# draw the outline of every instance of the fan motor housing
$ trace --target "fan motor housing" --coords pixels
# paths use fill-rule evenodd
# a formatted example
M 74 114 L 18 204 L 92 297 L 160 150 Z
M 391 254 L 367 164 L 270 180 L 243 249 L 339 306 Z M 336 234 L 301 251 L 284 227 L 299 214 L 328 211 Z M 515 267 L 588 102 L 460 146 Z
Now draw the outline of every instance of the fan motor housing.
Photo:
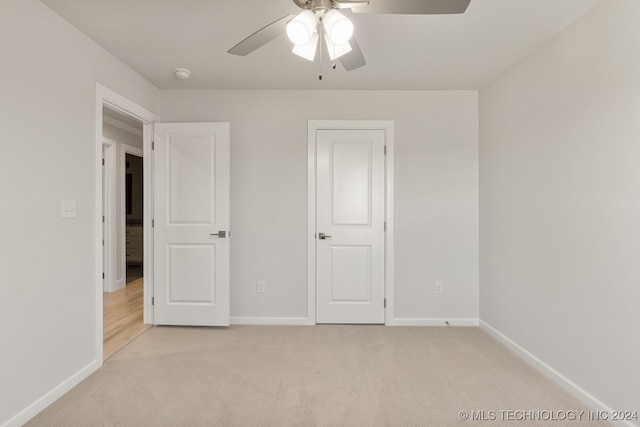
M 303 9 L 307 9 L 311 10 L 315 12 L 318 11 L 326 11 L 334 7 L 333 0 L 293 0 L 299 7 Z

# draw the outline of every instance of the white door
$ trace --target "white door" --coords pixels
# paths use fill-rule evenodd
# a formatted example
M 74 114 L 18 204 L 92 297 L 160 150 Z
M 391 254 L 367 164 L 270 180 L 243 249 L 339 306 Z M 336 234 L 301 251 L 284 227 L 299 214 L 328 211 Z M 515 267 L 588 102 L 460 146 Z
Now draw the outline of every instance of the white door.
M 317 130 L 317 140 L 316 263 L 316 323 L 384 323 L 384 244 L 385 190 L 384 186 L 385 168 L 384 153 L 385 131 L 380 129 Z
M 154 324 L 172 325 L 228 326 L 230 306 L 230 243 L 229 239 L 230 151 L 229 123 L 165 123 L 154 125 L 154 290 Z

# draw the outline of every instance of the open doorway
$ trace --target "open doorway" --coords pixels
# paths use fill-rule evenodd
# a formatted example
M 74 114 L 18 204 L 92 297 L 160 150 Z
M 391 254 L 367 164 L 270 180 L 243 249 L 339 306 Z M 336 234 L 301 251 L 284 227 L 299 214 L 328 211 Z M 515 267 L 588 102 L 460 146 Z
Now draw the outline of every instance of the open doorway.
M 127 285 L 139 279 L 143 278 L 144 254 L 144 234 L 143 217 L 144 209 L 143 160 L 142 152 L 138 152 L 130 147 L 123 147 L 124 155 L 124 170 L 125 186 L 124 190 L 126 223 L 125 228 L 125 276 Z
M 105 106 L 103 110 L 102 136 L 118 160 L 105 162 L 105 169 L 103 189 L 104 212 L 104 259 L 105 279 L 103 299 L 103 359 L 110 357 L 151 326 L 144 323 L 144 209 L 143 122 Z
M 112 268 L 105 261 L 102 248 L 105 228 L 102 223 L 103 209 L 102 168 L 101 159 L 105 137 L 103 132 L 106 124 L 116 119 L 127 129 L 134 128 L 139 141 L 141 130 L 144 176 L 143 251 L 144 255 L 143 272 L 143 283 L 141 288 L 143 313 L 143 324 L 147 328 L 154 323 L 153 295 L 154 283 L 153 272 L 154 258 L 153 254 L 152 207 L 153 182 L 152 177 L 152 144 L 154 123 L 160 123 L 160 117 L 145 108 L 99 83 L 96 84 L 95 125 L 95 161 L 95 239 L 96 269 L 95 274 L 96 310 L 95 357 L 97 361 L 104 360 L 105 354 L 114 352 L 105 349 L 105 320 L 106 314 L 104 297 L 113 293 L 105 293 L 105 268 Z M 122 237 L 122 243 L 117 245 L 124 255 L 125 245 L 124 241 L 126 222 L 123 214 L 121 221 L 113 221 L 114 234 Z M 126 257 L 113 255 L 113 259 L 119 261 L 114 270 L 122 274 L 122 289 L 126 289 Z M 122 154 L 121 150 L 115 154 L 115 163 L 121 164 Z M 121 189 L 126 185 L 123 178 L 116 186 Z M 134 338 L 130 337 L 117 347 L 121 348 Z M 124 213 L 124 200 L 112 204 L 122 203 Z M 107 319 L 108 324 L 113 325 L 112 321 Z

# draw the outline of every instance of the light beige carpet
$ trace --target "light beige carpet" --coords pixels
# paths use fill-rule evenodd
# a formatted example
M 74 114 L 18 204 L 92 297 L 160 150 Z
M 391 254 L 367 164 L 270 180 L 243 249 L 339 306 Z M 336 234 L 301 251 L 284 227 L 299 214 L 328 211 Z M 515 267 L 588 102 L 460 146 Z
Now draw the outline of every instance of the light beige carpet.
M 377 426 L 555 426 L 603 426 L 607 424 L 583 420 L 531 421 L 532 416 L 564 418 L 563 411 L 586 411 L 585 407 L 478 328 L 445 328 L 324 325 L 315 327 L 277 326 L 235 326 L 228 328 L 197 328 L 157 327 L 151 329 L 105 363 L 103 367 L 29 422 L 28 426 Z M 483 420 L 461 420 L 460 410 Z M 537 411 L 525 413 L 500 411 Z

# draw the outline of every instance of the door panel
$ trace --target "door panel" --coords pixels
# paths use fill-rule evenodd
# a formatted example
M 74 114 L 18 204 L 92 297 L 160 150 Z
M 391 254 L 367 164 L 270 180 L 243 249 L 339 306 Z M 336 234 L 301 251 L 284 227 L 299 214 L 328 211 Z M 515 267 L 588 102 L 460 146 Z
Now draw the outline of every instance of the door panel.
M 332 219 L 333 224 L 350 225 L 370 225 L 371 193 L 370 185 L 371 165 L 371 145 L 367 142 L 354 142 L 352 143 L 337 143 L 333 145 L 333 183 L 332 187 L 333 199 Z
M 215 304 L 215 245 L 168 245 L 168 253 L 169 278 L 168 282 L 169 294 L 168 303 L 196 303 Z M 182 286 L 182 282 L 188 282 L 190 286 Z
M 317 186 L 316 295 L 316 322 L 321 323 L 384 323 L 384 142 L 385 130 L 317 130 Z M 327 236 L 323 240 L 321 232 Z
M 156 324 L 176 325 L 229 326 L 229 249 L 230 244 L 228 234 L 223 237 L 217 233 L 229 231 L 229 123 L 167 123 L 154 125 L 154 250 L 155 254 L 154 273 L 154 320 Z
M 207 137 L 188 135 L 190 136 L 173 136 L 168 144 L 169 150 L 169 200 L 170 212 L 169 223 L 190 223 L 215 224 L 215 190 L 215 175 L 214 171 L 215 159 L 215 140 Z M 198 191 L 192 191 L 197 187 Z
M 357 302 L 368 303 L 371 299 L 371 246 L 335 246 L 331 245 L 330 247 L 332 258 L 332 263 L 331 267 L 332 275 L 331 281 L 332 291 L 330 303 L 347 302 L 353 303 Z

